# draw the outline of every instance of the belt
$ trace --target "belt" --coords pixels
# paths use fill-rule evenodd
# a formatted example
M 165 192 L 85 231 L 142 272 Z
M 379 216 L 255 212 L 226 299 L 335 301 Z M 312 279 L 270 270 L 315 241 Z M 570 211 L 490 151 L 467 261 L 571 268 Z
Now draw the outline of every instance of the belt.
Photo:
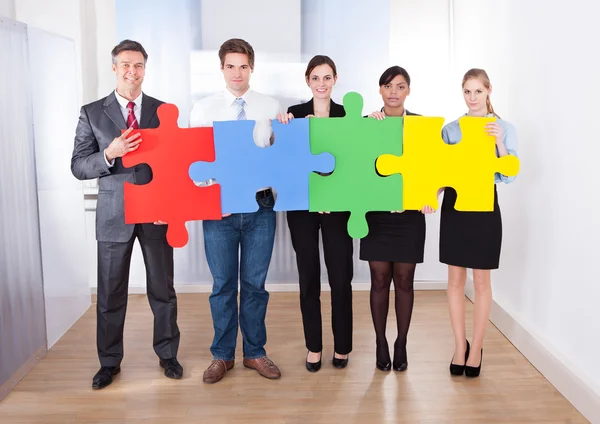
M 256 197 L 259 198 L 265 198 L 273 195 L 272 189 L 269 188 L 264 190 L 256 192 Z

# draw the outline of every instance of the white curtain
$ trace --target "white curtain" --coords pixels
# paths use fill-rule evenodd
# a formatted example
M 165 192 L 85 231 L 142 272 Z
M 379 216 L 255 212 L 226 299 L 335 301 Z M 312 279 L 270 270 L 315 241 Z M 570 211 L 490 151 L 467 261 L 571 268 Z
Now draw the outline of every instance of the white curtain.
M 38 207 L 37 201 L 31 95 L 26 28 L 23 24 L 0 17 L 0 146 L 2 153 L 0 157 L 0 349 L 0 387 L 11 379 L 14 373 L 46 346 L 46 331 L 44 319 L 44 305 Z M 0 393 L 1 399 L 6 393 Z M 21 376 L 14 376 L 18 381 Z

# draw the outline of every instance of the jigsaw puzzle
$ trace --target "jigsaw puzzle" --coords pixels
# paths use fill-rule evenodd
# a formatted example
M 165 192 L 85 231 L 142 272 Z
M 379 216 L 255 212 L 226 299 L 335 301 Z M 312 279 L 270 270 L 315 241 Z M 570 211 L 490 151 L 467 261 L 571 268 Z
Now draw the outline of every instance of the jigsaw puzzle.
M 376 165 L 379 173 L 383 175 L 402 174 L 404 183 L 404 208 L 418 210 L 427 205 L 438 209 L 437 190 L 441 187 L 453 187 L 457 192 L 456 211 L 492 211 L 494 204 L 494 173 L 499 172 L 508 176 L 518 175 L 519 167 L 519 160 L 516 156 L 508 155 L 500 158 L 496 156 L 495 138 L 487 134 L 484 128 L 487 123 L 495 121 L 495 118 L 462 117 L 459 121 L 463 139 L 456 145 L 445 144 L 440 134 L 445 119 L 437 117 L 407 116 L 404 121 L 404 155 L 385 154 L 378 158 Z
M 289 124 L 272 123 L 275 139 L 274 145 L 264 148 L 258 147 L 253 140 L 254 121 L 249 120 L 213 122 L 216 159 L 213 163 L 200 162 L 194 163 L 190 168 L 189 176 L 195 181 L 199 182 L 214 178 L 221 187 L 221 200 L 223 213 L 249 213 L 258 211 L 258 205 L 255 198 L 256 191 L 265 187 L 273 187 L 277 194 L 274 211 L 309 210 L 309 177 L 311 171 L 328 172 L 332 171 L 335 165 L 334 157 L 328 154 L 315 155 L 311 154 L 309 140 L 309 119 L 293 119 Z
M 343 100 L 346 116 L 342 118 L 310 118 L 310 139 L 311 151 L 316 154 L 324 152 L 332 153 L 335 158 L 335 170 L 330 176 L 310 174 L 310 211 L 350 211 L 351 215 L 348 224 L 348 232 L 352 238 L 361 238 L 367 235 L 368 227 L 365 216 L 369 211 L 390 211 L 403 209 L 403 180 L 401 175 L 392 175 L 384 178 L 376 173 L 375 164 L 378 157 L 386 153 L 401 156 L 402 152 L 403 123 L 402 118 L 389 117 L 382 121 L 362 117 L 363 100 L 361 94 L 350 92 L 344 96 Z
M 177 126 L 178 110 L 174 104 L 163 104 L 157 110 L 161 125 L 157 129 L 138 129 L 144 140 L 139 149 L 123 157 L 123 166 L 130 167 L 146 162 L 152 169 L 154 179 L 146 185 L 125 184 L 125 222 L 129 224 L 162 221 L 168 222 L 167 239 L 172 247 L 182 247 L 189 241 L 185 221 L 221 219 L 223 213 L 250 213 L 259 210 L 254 193 L 264 187 L 273 187 L 277 194 L 274 210 L 351 211 L 347 232 L 354 238 L 362 238 L 369 232 L 365 217 L 369 211 L 419 210 L 426 204 L 438 209 L 436 193 L 440 187 L 454 187 L 458 194 L 456 209 L 462 211 L 493 211 L 495 172 L 513 177 L 519 170 L 519 159 L 512 155 L 497 158 L 494 137 L 487 135 L 483 126 L 496 118 L 462 117 L 459 122 L 464 140 L 455 145 L 448 145 L 440 138 L 444 118 L 415 116 L 389 117 L 382 121 L 362 117 L 362 96 L 351 91 L 344 96 L 345 118 L 297 118 L 286 124 L 272 123 L 276 143 L 266 148 L 257 147 L 253 139 L 254 120 L 217 122 L 211 127 L 182 129 Z M 215 177 L 218 184 L 199 187 L 192 181 L 204 181 Z M 332 174 L 324 176 L 311 171 Z
M 157 109 L 160 125 L 157 129 L 141 129 L 135 131 L 141 133 L 142 142 L 138 150 L 129 153 L 122 158 L 123 166 L 130 167 L 144 163 L 151 167 L 153 178 L 148 184 L 140 185 L 124 182 L 125 220 L 126 224 L 143 223 L 151 223 L 159 220 L 168 223 L 167 240 L 172 247 L 182 247 L 188 242 L 188 236 L 185 221 L 212 219 L 221 219 L 220 186 L 197 187 L 189 177 L 188 173 L 191 164 L 198 161 L 215 161 L 215 155 L 212 128 L 178 128 L 177 123 L 179 112 L 174 104 L 163 104 Z

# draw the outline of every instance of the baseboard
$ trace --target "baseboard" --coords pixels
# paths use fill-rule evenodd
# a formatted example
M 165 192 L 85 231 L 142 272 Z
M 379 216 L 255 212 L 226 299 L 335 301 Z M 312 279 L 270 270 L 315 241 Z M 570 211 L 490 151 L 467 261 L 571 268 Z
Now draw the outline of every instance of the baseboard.
M 188 284 L 184 285 L 175 285 L 176 292 L 181 294 L 186 293 L 210 293 L 212 288 L 211 284 Z M 415 290 L 446 290 L 448 284 L 444 281 L 415 281 L 414 286 Z M 265 288 L 270 292 L 293 292 L 298 291 L 298 283 L 268 283 Z M 369 291 L 371 284 L 368 282 L 354 282 L 352 285 L 354 291 Z M 147 289 L 143 286 L 129 286 L 129 294 L 145 294 Z M 330 291 L 329 284 L 322 284 L 321 291 Z M 94 285 L 90 288 L 92 296 L 96 294 L 97 288 Z
M 521 324 L 507 311 L 493 300 L 490 317 L 490 321 L 541 374 L 586 418 L 592 423 L 600 423 L 600 393 L 595 390 L 593 383 L 566 358 L 560 354 L 542 337 L 533 330 Z M 474 289 L 472 280 L 469 276 L 465 290 L 466 295 L 472 302 L 474 299 Z
M 36 351 L 6 382 L 0 386 L 0 401 L 9 394 L 9 393 L 45 355 L 47 352 L 45 345 Z

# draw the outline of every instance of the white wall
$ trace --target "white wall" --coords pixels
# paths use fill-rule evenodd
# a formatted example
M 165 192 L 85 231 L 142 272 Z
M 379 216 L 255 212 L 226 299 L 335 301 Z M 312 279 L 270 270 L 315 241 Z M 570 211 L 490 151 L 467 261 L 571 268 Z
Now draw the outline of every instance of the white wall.
M 299 57 L 301 48 L 300 39 L 300 0 L 262 0 L 258 3 L 245 0 L 229 0 L 225 2 L 214 0 L 202 0 L 200 9 L 202 48 L 206 50 L 218 50 L 223 41 L 233 37 L 242 38 L 248 41 L 256 51 L 266 53 L 271 57 Z
M 94 101 L 109 94 L 115 87 L 115 76 L 111 69 L 111 51 L 118 41 L 116 35 L 116 9 L 115 0 L 68 0 L 53 3 L 42 0 L 17 0 L 13 3 L 15 11 L 16 19 L 27 24 L 74 40 L 77 67 L 76 78 L 77 102 L 78 106 Z M 86 208 L 85 215 L 87 244 L 88 272 L 88 279 L 90 286 L 96 286 L 95 213 L 95 184 L 93 180 L 82 184 L 86 193 Z M 72 147 L 75 132 L 76 121 L 71 133 L 63 142 Z
M 81 57 L 82 47 L 80 7 L 80 0 L 62 0 L 59 2 L 52 2 L 41 0 L 15 0 L 16 21 L 17 20 L 26 24 L 55 34 L 62 35 L 75 41 L 75 45 L 77 68 L 76 79 L 77 77 L 78 98 L 81 103 L 83 89 L 82 68 L 82 62 Z
M 77 67 L 77 84 L 79 104 L 84 104 L 96 100 L 100 94 L 106 96 L 115 85 L 114 75 L 111 70 L 110 52 L 116 43 L 115 0 L 62 0 L 58 2 L 49 2 L 45 0 L 15 0 L 13 2 L 15 14 L 13 18 L 34 27 L 72 39 L 75 43 Z M 0 0 L 0 13 L 3 4 L 12 2 L 5 0 Z
M 411 112 L 429 116 L 445 116 L 448 123 L 449 116 L 450 78 L 446 70 L 450 67 L 449 35 L 450 27 L 448 0 L 429 0 L 425 3 L 411 0 L 397 0 L 390 2 L 389 26 L 390 30 L 389 51 L 389 62 L 387 66 L 397 65 L 406 69 L 411 78 L 411 94 L 406 98 L 405 106 Z M 439 214 L 426 216 L 426 239 L 424 263 L 417 266 L 415 279 L 445 281 L 447 277 L 447 266 L 439 262 Z M 378 93 L 378 105 L 381 105 L 381 98 Z M 373 85 L 376 92 L 377 79 Z
M 75 49 L 73 40 L 29 26 L 27 30 L 33 104 L 33 123 L 35 146 L 35 159 L 44 291 L 48 348 L 52 347 L 89 307 L 91 302 L 87 275 L 85 217 L 81 183 L 72 177 L 70 170 L 71 143 L 65 142 L 71 135 L 78 119 L 77 89 L 74 84 L 76 69 Z M 60 109 L 60 114 L 52 113 Z
M 60 182 L 56 180 L 60 172 L 62 188 L 83 186 L 70 175 L 69 164 L 79 107 L 109 93 L 115 86 L 115 77 L 111 70 L 110 52 L 116 43 L 115 0 L 68 0 L 52 3 L 41 0 L 18 0 L 12 3 L 16 20 L 23 22 L 32 28 L 37 28 L 73 40 L 76 70 L 71 69 L 73 62 L 63 63 L 58 51 L 52 51 L 57 62 L 53 68 L 55 81 L 68 77 L 72 85 L 62 89 L 44 80 L 45 87 L 59 90 L 53 93 L 38 88 L 33 96 L 39 99 L 41 94 L 47 98 L 62 96 L 55 103 L 62 101 L 61 111 L 70 111 L 61 118 L 72 121 L 70 126 L 61 126 L 60 131 L 50 130 L 49 126 L 56 126 L 56 120 L 48 119 L 41 110 L 36 112 L 41 125 L 36 126 L 38 142 L 43 143 L 37 148 L 43 159 L 52 152 L 61 156 L 52 162 L 39 165 L 58 169 L 50 174 L 54 179 L 49 189 L 53 189 Z M 45 207 L 41 214 L 49 219 L 41 223 L 51 229 L 51 221 L 61 207 L 83 209 L 82 203 L 74 200 L 64 202 L 70 190 L 61 190 L 61 195 L 47 191 L 41 192 L 40 207 Z M 83 303 L 85 295 L 77 290 L 75 281 L 71 293 L 65 293 L 61 287 L 48 285 L 46 294 L 49 310 L 59 311 L 54 307 L 65 295 Z M 60 322 L 53 319 L 48 322 L 49 345 L 53 343 L 64 331 L 62 323 L 73 318 L 77 312 L 72 308 L 69 315 L 62 316 Z M 92 232 L 79 227 L 79 234 L 73 236 L 78 240 L 82 237 L 91 238 L 86 246 L 95 245 L 93 226 L 94 216 L 85 213 L 86 227 L 92 226 Z M 63 251 L 63 255 L 45 262 L 46 273 L 52 273 L 59 260 L 67 256 L 68 246 L 64 246 L 56 252 Z M 93 250 L 88 248 L 86 255 L 88 266 L 84 273 L 95 276 Z M 74 266 L 69 278 L 79 278 L 79 269 Z M 55 234 L 48 233 L 49 237 L 41 242 L 51 243 Z M 58 140 L 42 139 L 46 133 Z M 0 7 L 6 8 L 7 1 L 1 0 Z M 55 144 L 55 148 L 48 150 L 48 143 Z M 70 209 L 65 214 L 78 213 Z M 81 263 L 84 257 L 75 259 Z M 66 68 L 61 73 L 61 64 Z M 70 280 L 66 278 L 64 283 L 69 284 Z M 47 72 L 39 77 L 48 76 Z M 61 240 L 55 240 L 60 246 Z M 68 107 L 63 107 L 66 101 Z M 81 253 L 78 247 L 77 254 Z
M 0 0 L 0 16 L 1 16 L 13 19 L 15 18 L 15 5 L 14 0 Z
M 455 0 L 455 65 L 453 73 L 457 103 L 456 115 L 462 112 L 460 86 L 461 75 L 470 67 L 483 67 L 488 71 L 494 87 L 493 104 L 499 115 L 516 125 L 520 143 L 521 173 L 513 184 L 498 187 L 504 227 L 503 251 L 500 270 L 493 274 L 494 300 L 594 392 L 600 397 L 600 278 L 597 265 L 600 257 L 600 228 L 597 223 L 597 163 L 600 151 L 596 126 L 600 88 L 597 72 L 600 62 L 594 42 L 600 39 L 597 17 L 600 13 L 600 4 L 584 0 L 533 2 L 505 0 L 502 5 L 474 0 Z M 595 419 L 600 421 L 600 408 L 596 405 Z M 571 400 L 577 407 L 577 398 Z
M 349 2 L 345 0 L 308 0 L 303 3 L 302 17 L 303 37 L 302 49 L 307 63 L 314 53 L 328 55 L 335 61 L 339 77 L 332 93 L 333 100 L 342 103 L 344 94 L 350 91 L 359 92 L 363 98 L 363 112 L 366 114 L 381 107 L 381 98 L 378 92 L 378 78 L 388 66 L 390 35 L 390 0 L 372 0 L 368 2 Z M 370 30 L 376 27 L 376 31 Z
M 389 65 L 398 65 L 404 67 L 411 77 L 411 93 L 406 102 L 407 109 L 413 112 L 429 116 L 446 116 L 450 112 L 448 98 L 450 91 L 449 86 L 451 79 L 447 72 L 450 62 L 449 36 L 450 26 L 450 18 L 448 0 L 429 0 L 425 2 L 418 2 L 410 0 L 397 0 L 390 3 L 390 19 Z
M 103 0 L 90 1 L 69 0 L 53 3 L 40 0 L 23 0 L 11 1 L 1 0 L 0 13 L 8 14 L 29 26 L 29 40 L 30 64 L 32 68 L 36 156 L 43 264 L 48 346 L 52 346 L 88 306 L 90 301 L 85 252 L 85 223 L 81 184 L 70 175 L 69 164 L 79 107 L 83 104 L 97 99 L 101 84 L 107 94 L 107 76 L 112 76 L 111 89 L 115 85 L 110 67 L 110 52 L 115 42 L 114 2 Z M 102 62 L 98 60 L 98 45 L 105 49 Z M 61 116 L 51 116 L 52 107 L 62 110 Z M 71 237 L 63 238 L 70 228 L 74 233 Z
M 91 101 L 104 97 L 116 88 L 116 78 L 111 68 L 112 62 L 110 53 L 114 47 L 120 40 L 117 39 L 116 20 L 116 0 L 95 0 L 93 18 L 95 18 L 95 49 L 92 44 L 91 49 L 95 51 L 96 59 L 97 84 L 94 98 L 88 99 Z

